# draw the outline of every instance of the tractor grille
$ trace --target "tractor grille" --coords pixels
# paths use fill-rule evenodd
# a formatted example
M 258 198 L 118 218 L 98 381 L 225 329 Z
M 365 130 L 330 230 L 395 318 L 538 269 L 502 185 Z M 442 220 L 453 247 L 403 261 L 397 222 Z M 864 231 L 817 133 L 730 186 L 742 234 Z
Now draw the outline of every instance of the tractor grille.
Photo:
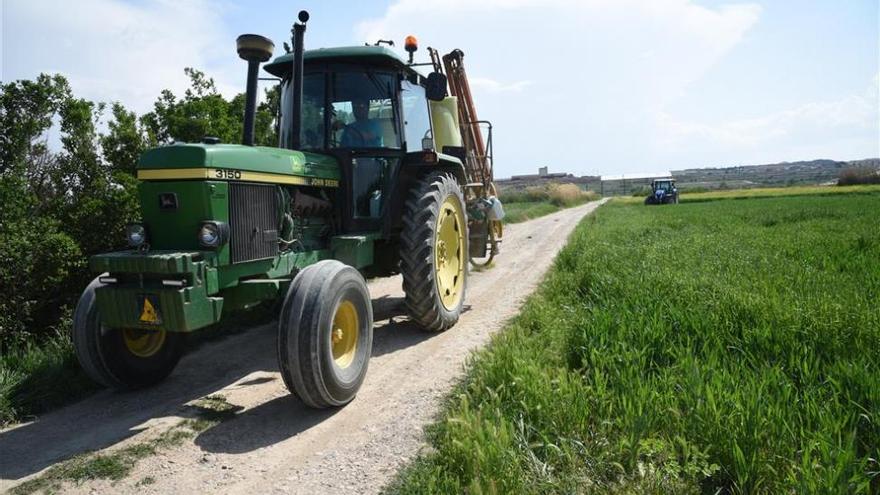
M 278 251 L 278 235 L 279 201 L 275 186 L 255 184 L 229 183 L 230 205 L 231 259 L 235 263 L 274 257 Z

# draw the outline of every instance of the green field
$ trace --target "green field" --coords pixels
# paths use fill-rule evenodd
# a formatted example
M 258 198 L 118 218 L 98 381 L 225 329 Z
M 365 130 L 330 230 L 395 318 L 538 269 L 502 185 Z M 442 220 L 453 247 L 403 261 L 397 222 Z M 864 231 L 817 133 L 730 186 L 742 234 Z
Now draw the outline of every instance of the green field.
M 682 193 L 681 202 L 691 202 L 710 201 L 720 199 L 752 199 L 757 198 L 812 195 L 867 194 L 880 193 L 880 185 L 854 185 L 850 186 L 798 186 L 788 187 L 721 190 L 691 193 Z
M 880 231 L 880 194 L 799 196 L 648 207 L 613 202 L 580 224 L 545 281 L 517 318 L 470 362 L 466 376 L 450 397 L 440 418 L 428 431 L 431 449 L 408 467 L 387 490 L 406 493 L 465 493 L 580 492 L 619 493 L 878 493 L 880 487 Z

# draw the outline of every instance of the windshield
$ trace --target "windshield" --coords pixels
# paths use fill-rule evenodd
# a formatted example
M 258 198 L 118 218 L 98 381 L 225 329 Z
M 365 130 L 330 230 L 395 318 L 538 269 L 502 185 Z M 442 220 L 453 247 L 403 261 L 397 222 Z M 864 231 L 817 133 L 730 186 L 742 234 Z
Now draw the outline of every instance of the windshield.
M 346 72 L 314 72 L 305 74 L 303 78 L 303 95 L 301 141 L 303 149 L 350 148 L 401 148 L 400 132 L 396 124 L 394 103 L 396 82 L 395 75 L 391 73 L 350 71 Z M 292 140 L 292 121 L 290 114 L 292 103 L 291 81 L 287 78 L 282 85 L 282 107 L 281 140 L 283 146 L 289 147 Z
M 662 182 L 656 182 L 655 186 L 655 190 L 659 190 L 670 191 L 672 188 L 672 183 L 668 181 L 664 181 Z

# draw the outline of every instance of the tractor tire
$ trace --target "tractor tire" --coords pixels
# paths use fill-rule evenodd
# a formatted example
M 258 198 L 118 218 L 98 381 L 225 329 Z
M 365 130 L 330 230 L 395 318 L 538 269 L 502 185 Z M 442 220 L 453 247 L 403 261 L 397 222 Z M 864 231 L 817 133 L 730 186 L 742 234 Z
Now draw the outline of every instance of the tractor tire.
M 410 318 L 424 329 L 430 331 L 442 331 L 448 329 L 458 321 L 464 302 L 467 283 L 468 247 L 467 217 L 463 192 L 453 175 L 442 173 L 435 173 L 427 176 L 416 184 L 407 202 L 403 220 L 404 228 L 401 236 L 400 267 L 405 295 L 405 305 Z
M 182 334 L 160 330 L 124 329 L 108 328 L 101 324 L 95 298 L 95 290 L 103 285 L 96 278 L 85 289 L 79 300 L 74 313 L 72 339 L 78 361 L 88 376 L 101 385 L 118 390 L 132 390 L 153 385 L 165 379 L 173 370 L 179 361 L 184 351 L 184 338 Z
M 295 277 L 285 298 L 279 322 L 277 343 L 279 367 L 286 386 L 307 405 L 314 408 L 323 408 L 345 405 L 355 397 L 365 377 L 372 349 L 373 316 L 370 296 L 364 279 L 356 269 L 335 260 L 324 260 L 304 268 Z

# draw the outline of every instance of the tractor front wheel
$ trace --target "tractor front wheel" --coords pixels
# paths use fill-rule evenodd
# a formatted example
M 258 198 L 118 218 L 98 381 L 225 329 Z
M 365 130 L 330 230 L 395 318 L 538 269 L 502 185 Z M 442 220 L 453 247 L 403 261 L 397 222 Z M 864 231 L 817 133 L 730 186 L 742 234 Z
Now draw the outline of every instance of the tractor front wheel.
M 278 335 L 278 357 L 281 374 L 288 389 L 310 407 L 321 408 L 344 405 L 354 398 L 364 379 L 371 354 L 373 317 L 370 296 L 364 279 L 357 270 L 336 260 L 324 260 L 305 268 L 296 275 L 287 293 L 279 320 Z
M 458 321 L 464 302 L 467 281 L 468 245 L 467 218 L 464 199 L 460 186 L 452 175 L 443 173 L 430 174 L 416 184 L 406 206 L 406 212 L 403 218 L 404 227 L 402 232 L 400 256 L 406 307 L 411 318 L 423 328 L 430 331 L 440 331 L 448 329 Z
M 97 306 L 95 302 L 95 290 L 103 285 L 95 278 L 81 295 L 75 310 L 72 337 L 76 355 L 83 369 L 90 378 L 105 386 L 119 390 L 128 390 L 146 387 L 162 381 L 173 371 L 183 353 L 183 335 L 159 329 L 122 329 L 108 328 L 101 324 Z

